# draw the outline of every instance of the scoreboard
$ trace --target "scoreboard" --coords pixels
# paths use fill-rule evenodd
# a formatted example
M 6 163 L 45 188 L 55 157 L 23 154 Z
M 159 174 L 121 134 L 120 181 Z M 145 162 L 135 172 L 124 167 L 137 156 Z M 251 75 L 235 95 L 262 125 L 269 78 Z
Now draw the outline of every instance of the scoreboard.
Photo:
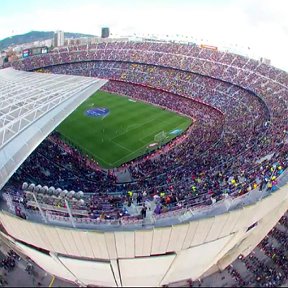
M 47 54 L 48 52 L 48 48 L 47 46 L 43 46 L 41 47 L 37 47 L 26 49 L 22 51 L 22 57 L 25 58 L 30 57 L 28 56 L 33 56 L 43 54 Z
M 36 47 L 38 48 L 32 48 L 32 55 L 37 55 L 41 54 L 41 47 Z
M 45 54 L 48 53 L 48 47 L 41 47 L 41 54 Z
M 22 51 L 22 57 L 25 58 L 29 56 L 30 56 L 29 53 L 30 52 L 29 49 L 26 49 Z

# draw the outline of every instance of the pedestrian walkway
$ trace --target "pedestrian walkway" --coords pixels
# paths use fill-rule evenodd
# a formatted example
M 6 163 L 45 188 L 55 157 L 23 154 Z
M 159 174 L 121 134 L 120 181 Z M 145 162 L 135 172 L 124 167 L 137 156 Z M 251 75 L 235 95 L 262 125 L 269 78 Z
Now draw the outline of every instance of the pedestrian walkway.
M 23 255 L 18 255 L 20 256 L 20 260 L 16 260 L 15 267 L 10 271 L 8 271 L 2 267 L 0 269 L 0 278 L 6 281 L 1 287 L 78 287 L 75 283 L 71 283 L 55 277 L 49 274 L 33 262 Z M 8 253 L 11 249 L 3 239 L 0 239 L 0 262 L 7 257 Z M 28 263 L 31 263 L 33 268 L 28 273 L 27 268 Z

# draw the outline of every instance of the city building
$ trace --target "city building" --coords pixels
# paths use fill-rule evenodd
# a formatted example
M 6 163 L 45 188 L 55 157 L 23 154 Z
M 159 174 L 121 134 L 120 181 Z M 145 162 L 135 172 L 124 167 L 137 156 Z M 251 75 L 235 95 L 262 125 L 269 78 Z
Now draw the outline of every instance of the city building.
M 65 38 L 64 46 L 83 45 L 88 45 L 100 43 L 117 42 L 124 42 L 129 41 L 129 38 L 127 37 L 113 38 L 109 38 L 91 37 L 83 37 L 79 38 Z
M 54 46 L 57 47 L 64 46 L 65 38 L 64 31 L 58 30 L 54 35 Z
M 109 29 L 108 27 L 103 27 L 101 30 L 101 38 L 108 38 L 109 36 L 109 32 L 110 34 Z

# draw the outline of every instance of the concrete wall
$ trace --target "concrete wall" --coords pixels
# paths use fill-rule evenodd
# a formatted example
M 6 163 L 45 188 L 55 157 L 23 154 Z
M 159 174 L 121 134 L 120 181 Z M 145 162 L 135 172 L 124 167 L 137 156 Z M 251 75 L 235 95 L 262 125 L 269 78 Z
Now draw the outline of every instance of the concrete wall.
M 190 278 L 197 279 L 202 275 L 218 269 L 223 269 L 237 258 L 239 254 L 248 255 L 277 222 L 288 208 L 288 184 L 277 191 L 253 205 L 213 217 L 200 219 L 192 222 L 168 227 L 161 227 L 148 230 L 103 232 L 65 228 L 30 222 L 16 217 L 3 211 L 0 212 L 0 221 L 8 233 L 15 241 L 19 249 L 51 274 L 73 281 L 77 281 L 85 285 L 89 284 L 107 286 L 158 286 Z M 48 250 L 48 254 L 43 253 L 24 243 Z M 247 228 L 258 221 L 256 226 L 247 232 Z

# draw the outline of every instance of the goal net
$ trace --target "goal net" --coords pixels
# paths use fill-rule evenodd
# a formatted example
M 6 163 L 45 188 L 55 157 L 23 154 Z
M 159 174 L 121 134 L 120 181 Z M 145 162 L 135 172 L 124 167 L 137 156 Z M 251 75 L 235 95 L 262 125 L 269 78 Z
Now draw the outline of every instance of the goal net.
M 166 140 L 166 136 L 167 136 L 165 132 L 163 131 L 160 132 L 156 134 L 155 133 L 154 140 L 154 141 L 160 144 L 164 142 Z

